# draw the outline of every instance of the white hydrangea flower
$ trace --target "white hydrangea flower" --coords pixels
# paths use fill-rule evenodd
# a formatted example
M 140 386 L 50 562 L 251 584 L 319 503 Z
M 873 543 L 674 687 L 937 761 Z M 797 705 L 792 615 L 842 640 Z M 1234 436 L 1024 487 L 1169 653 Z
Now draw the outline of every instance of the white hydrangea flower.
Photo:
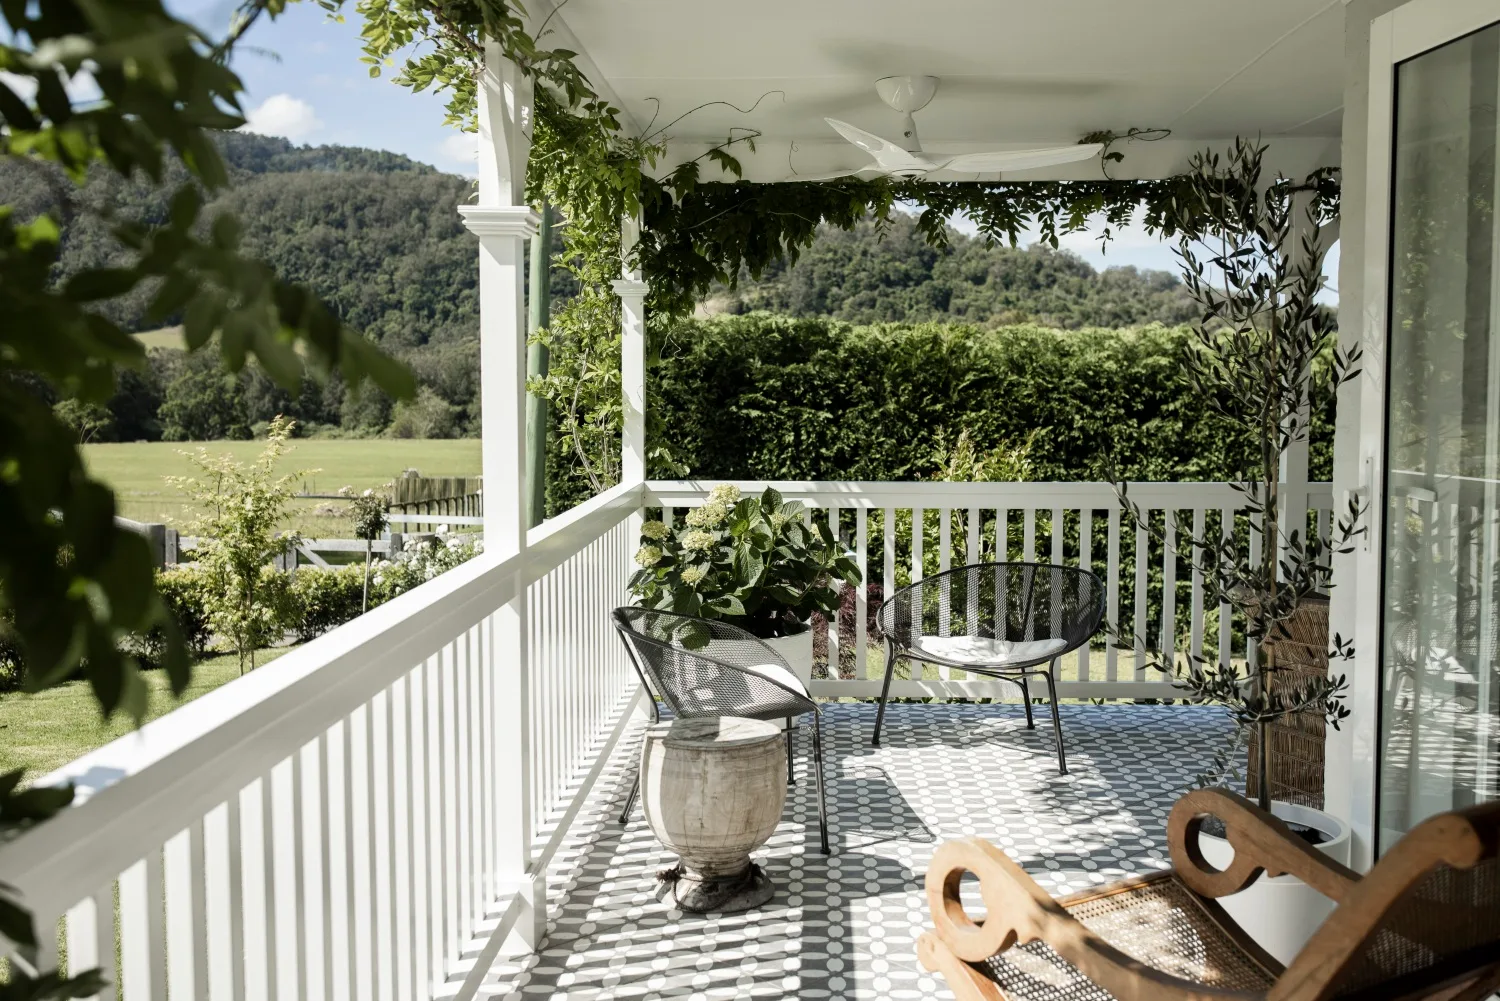
M 643 545 L 638 550 L 634 558 L 636 563 L 645 569 L 654 566 L 661 560 L 663 554 L 659 547 L 648 545 Z
M 710 501 L 732 506 L 741 499 L 741 492 L 735 485 L 725 483 L 714 487 L 709 496 Z
M 379 586 L 383 583 L 384 577 L 382 574 L 377 573 L 372 577 L 372 582 L 375 586 Z
M 667 538 L 671 531 L 667 527 L 662 521 L 646 521 L 641 528 L 641 535 L 646 538 L 655 541 L 661 541 Z
M 461 540 L 456 538 L 448 539 L 447 548 L 451 551 L 455 551 L 461 548 L 463 544 Z
M 693 551 L 706 551 L 715 547 L 717 539 L 713 533 L 705 530 L 696 530 L 684 534 L 681 540 L 684 548 Z
M 686 583 L 693 585 L 700 583 L 708 574 L 708 567 L 703 565 L 696 565 L 685 568 L 681 573 L 681 579 Z

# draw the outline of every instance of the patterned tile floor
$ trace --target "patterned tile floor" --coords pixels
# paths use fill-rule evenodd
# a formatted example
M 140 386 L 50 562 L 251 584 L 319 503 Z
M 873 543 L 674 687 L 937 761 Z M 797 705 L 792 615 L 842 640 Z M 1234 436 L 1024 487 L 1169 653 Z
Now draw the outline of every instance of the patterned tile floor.
M 798 735 L 798 777 L 777 832 L 756 857 L 777 885 L 776 896 L 758 911 L 718 916 L 691 915 L 674 908 L 654 875 L 676 861 L 656 843 L 639 812 L 622 828 L 616 818 L 634 772 L 640 732 L 618 749 L 551 872 L 549 937 L 541 955 L 495 965 L 486 984 L 488 996 L 499 998 L 613 999 L 618 998 L 951 998 L 942 981 L 919 968 L 914 939 L 927 924 L 922 878 L 935 845 L 950 838 L 981 835 L 1007 850 L 1054 893 L 1067 892 L 1165 865 L 1164 822 L 1171 804 L 1229 732 L 1221 713 L 1212 709 L 1171 706 L 1066 706 L 1062 709 L 1071 775 L 1058 775 L 1050 728 L 1039 713 L 1037 730 L 1027 731 L 1020 705 L 892 705 L 881 748 L 868 746 L 874 706 L 833 703 L 824 713 L 832 857 L 818 852 L 815 791 L 808 772 L 809 724 Z

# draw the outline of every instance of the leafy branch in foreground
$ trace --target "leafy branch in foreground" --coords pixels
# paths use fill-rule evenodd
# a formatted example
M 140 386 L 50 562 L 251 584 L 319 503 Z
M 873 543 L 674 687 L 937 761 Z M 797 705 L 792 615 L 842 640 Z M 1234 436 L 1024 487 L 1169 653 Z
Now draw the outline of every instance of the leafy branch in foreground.
M 106 404 L 122 370 L 144 368 L 145 348 L 107 318 L 110 302 L 139 291 L 150 297 L 149 317 L 162 323 L 181 322 L 190 349 L 216 344 L 226 367 L 238 371 L 252 357 L 274 379 L 294 392 L 305 371 L 321 377 L 339 369 L 352 386 L 370 380 L 395 397 L 413 393 L 411 374 L 343 325 L 330 307 L 239 249 L 239 224 L 228 214 L 204 219 L 204 195 L 225 188 L 229 178 L 211 135 L 243 125 L 240 80 L 224 65 L 229 51 L 168 11 L 160 0 L 5 0 L 0 9 L 0 159 L 45 176 L 55 196 L 52 207 L 28 219 L 0 203 L 0 495 L 0 610 L 14 618 L 10 636 L 23 654 L 25 688 L 35 691 L 83 674 L 105 716 L 122 709 L 139 719 L 146 710 L 147 689 L 122 641 L 159 627 L 166 639 L 162 661 L 176 694 L 188 685 L 189 667 L 182 636 L 154 585 L 152 556 L 144 538 L 117 526 L 115 494 L 84 468 L 76 429 L 42 400 L 41 385 L 84 408 Z M 73 193 L 91 172 L 162 186 L 170 157 L 180 160 L 192 180 L 175 192 L 167 219 L 132 218 L 113 207 L 85 210 Z M 97 211 L 126 254 L 123 265 L 82 270 L 60 285 L 51 280 L 67 230 L 83 211 Z M 14 968 L 3 997 L 61 997 L 97 993 L 97 972 L 62 979 L 55 974 Z M 36 933 L 12 896 L 0 888 L 9 916 L 3 931 L 23 960 Z M 251 13 L 279 13 L 285 0 L 256 0 Z
M 1362 501 L 1352 500 L 1327 535 L 1282 521 L 1282 455 L 1309 437 L 1311 399 L 1332 392 L 1357 374 L 1358 352 L 1346 353 L 1335 346 L 1336 318 L 1315 300 L 1322 286 L 1323 252 L 1317 229 L 1336 214 L 1339 182 L 1333 169 L 1318 170 L 1297 184 L 1281 176 L 1262 184 L 1263 147 L 1241 139 L 1223 158 L 1208 152 L 1195 155 L 1185 182 L 1202 215 L 1200 226 L 1182 236 L 1177 249 L 1189 293 L 1202 310 L 1182 359 L 1191 392 L 1230 433 L 1247 434 L 1260 446 L 1245 481 L 1235 484 L 1249 518 L 1249 534 L 1242 544 L 1230 522 L 1213 531 L 1180 531 L 1168 539 L 1118 482 L 1116 490 L 1128 515 L 1174 558 L 1183 558 L 1203 582 L 1205 603 L 1243 618 L 1247 640 L 1260 650 L 1296 641 L 1291 624 L 1305 602 L 1326 595 L 1332 584 L 1332 556 L 1351 552 L 1362 529 Z M 1318 713 L 1336 728 L 1347 717 L 1345 676 L 1327 673 L 1293 680 L 1271 655 L 1241 669 L 1224 649 L 1212 660 L 1194 651 L 1183 666 L 1142 637 L 1125 636 L 1112 624 L 1117 643 L 1148 651 L 1154 668 L 1171 674 L 1189 701 L 1225 705 L 1237 726 L 1238 740 L 1251 730 L 1259 734 L 1258 774 L 1261 806 L 1270 808 L 1270 723 L 1298 713 Z M 1327 649 L 1329 663 L 1346 663 L 1355 655 L 1351 642 L 1335 633 Z

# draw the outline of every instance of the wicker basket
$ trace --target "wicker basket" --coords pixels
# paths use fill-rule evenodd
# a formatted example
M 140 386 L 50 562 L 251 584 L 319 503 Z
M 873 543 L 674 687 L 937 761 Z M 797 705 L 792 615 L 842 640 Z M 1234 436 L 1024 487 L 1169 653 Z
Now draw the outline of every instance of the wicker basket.
M 1324 806 L 1324 774 L 1326 722 L 1321 712 L 1302 712 L 1275 721 L 1269 727 L 1271 743 L 1271 791 L 1273 799 L 1320 809 Z M 1268 665 L 1279 668 L 1271 673 L 1272 690 L 1283 684 L 1299 683 L 1309 677 L 1326 675 L 1328 670 L 1328 598 L 1306 598 L 1283 626 L 1288 638 L 1266 641 L 1261 644 L 1260 655 Z M 1249 767 L 1247 771 L 1247 795 L 1253 799 L 1259 795 L 1259 775 L 1255 764 L 1259 754 L 1259 734 L 1252 730 L 1249 751 Z

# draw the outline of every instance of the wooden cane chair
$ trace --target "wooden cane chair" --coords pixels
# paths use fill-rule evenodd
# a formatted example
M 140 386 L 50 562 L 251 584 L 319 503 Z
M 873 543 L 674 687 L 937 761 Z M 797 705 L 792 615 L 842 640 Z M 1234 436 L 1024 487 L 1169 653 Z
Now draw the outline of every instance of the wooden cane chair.
M 1297 1001 L 1426 999 L 1430 1001 L 1482 1001 L 1500 986 L 1500 803 L 1439 815 L 1414 828 L 1363 878 L 1295 837 L 1280 821 L 1232 792 L 1216 789 L 1191 792 L 1174 805 L 1167 836 L 1174 868 L 1055 900 L 1003 852 L 979 838 L 948 842 L 937 850 L 925 881 L 935 928 L 919 938 L 918 955 L 926 969 L 943 974 L 959 1001 L 1203 1001 L 1214 999 Z M 1336 908 L 1290 965 L 1284 968 L 1250 940 L 1215 901 L 1244 888 L 1261 873 L 1295 875 L 1334 901 Z M 1229 870 L 1210 867 L 1197 847 L 1198 830 L 1210 814 L 1222 820 L 1235 854 Z M 987 918 L 971 920 L 959 896 L 964 873 L 976 875 Z

